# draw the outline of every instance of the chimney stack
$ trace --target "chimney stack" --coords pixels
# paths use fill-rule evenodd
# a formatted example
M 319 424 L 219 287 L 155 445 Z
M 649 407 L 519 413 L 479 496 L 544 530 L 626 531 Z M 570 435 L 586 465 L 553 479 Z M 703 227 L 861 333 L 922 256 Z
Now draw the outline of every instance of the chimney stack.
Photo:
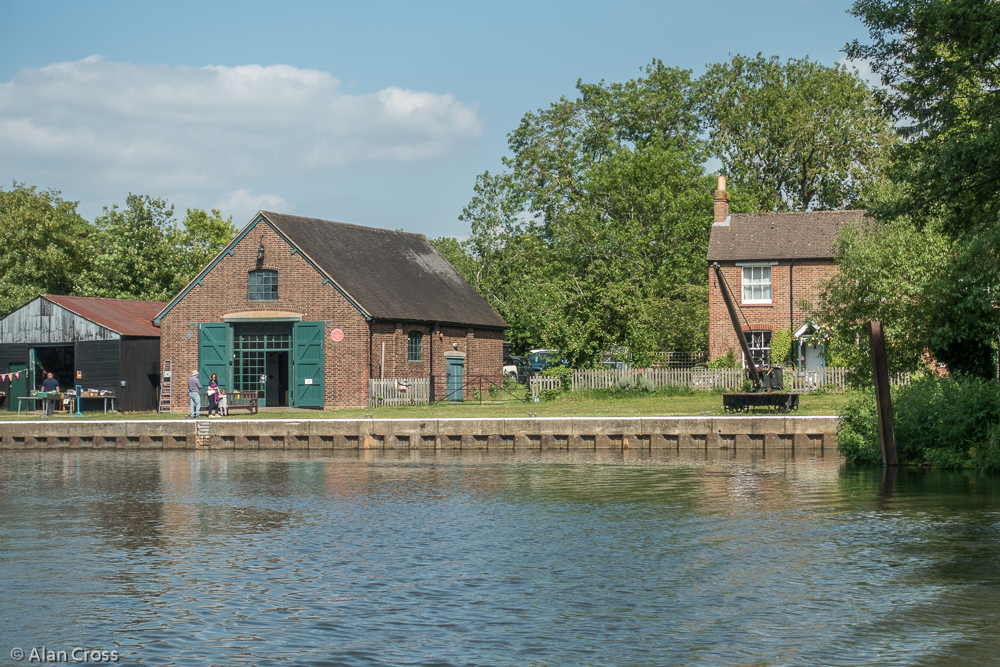
M 716 224 L 727 222 L 729 215 L 729 208 L 730 196 L 726 189 L 726 176 L 718 176 L 718 189 L 713 193 L 714 211 L 714 218 L 713 222 Z

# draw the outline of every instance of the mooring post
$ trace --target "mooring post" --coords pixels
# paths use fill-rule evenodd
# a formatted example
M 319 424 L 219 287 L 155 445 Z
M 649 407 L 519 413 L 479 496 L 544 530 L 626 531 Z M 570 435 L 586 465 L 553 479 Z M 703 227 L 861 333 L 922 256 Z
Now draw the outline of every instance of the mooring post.
M 870 344 L 878 417 L 883 466 L 897 466 L 898 462 L 894 429 L 894 424 L 884 335 L 881 321 L 869 321 Z

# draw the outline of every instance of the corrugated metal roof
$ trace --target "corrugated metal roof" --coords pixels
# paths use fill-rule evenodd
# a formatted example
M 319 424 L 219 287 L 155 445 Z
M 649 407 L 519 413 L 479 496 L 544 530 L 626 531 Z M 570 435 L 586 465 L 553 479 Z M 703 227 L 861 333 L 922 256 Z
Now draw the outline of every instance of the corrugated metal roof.
M 43 298 L 97 324 L 124 336 L 160 337 L 160 330 L 152 324 L 152 320 L 167 304 L 162 302 L 90 297 L 47 295 L 42 295 Z
M 834 242 L 839 231 L 846 225 L 860 219 L 866 215 L 865 210 L 842 210 L 783 213 L 731 214 L 728 225 L 716 224 L 712 226 L 707 258 L 709 262 L 797 259 L 834 259 L 836 254 Z

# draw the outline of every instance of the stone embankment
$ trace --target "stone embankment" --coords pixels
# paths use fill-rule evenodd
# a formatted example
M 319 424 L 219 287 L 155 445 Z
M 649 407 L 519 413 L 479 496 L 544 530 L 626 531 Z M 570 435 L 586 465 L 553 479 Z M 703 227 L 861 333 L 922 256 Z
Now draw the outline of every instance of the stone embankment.
M 712 417 L 693 417 L 458 419 L 331 419 L 273 420 L 269 419 L 74 421 L 56 420 L 0 423 L 0 449 L 189 449 L 250 450 L 265 449 L 354 450 L 363 449 L 496 450 L 732 449 L 751 450 L 835 451 L 837 417 L 770 416 Z

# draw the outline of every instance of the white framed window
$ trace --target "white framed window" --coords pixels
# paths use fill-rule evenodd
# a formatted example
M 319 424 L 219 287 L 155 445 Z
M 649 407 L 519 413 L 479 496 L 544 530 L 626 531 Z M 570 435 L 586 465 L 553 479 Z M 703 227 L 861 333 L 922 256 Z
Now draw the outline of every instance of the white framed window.
M 766 364 L 770 364 L 770 346 L 772 335 L 772 331 L 744 331 L 755 365 Z
M 742 304 L 772 304 L 772 265 L 743 265 L 742 270 Z

